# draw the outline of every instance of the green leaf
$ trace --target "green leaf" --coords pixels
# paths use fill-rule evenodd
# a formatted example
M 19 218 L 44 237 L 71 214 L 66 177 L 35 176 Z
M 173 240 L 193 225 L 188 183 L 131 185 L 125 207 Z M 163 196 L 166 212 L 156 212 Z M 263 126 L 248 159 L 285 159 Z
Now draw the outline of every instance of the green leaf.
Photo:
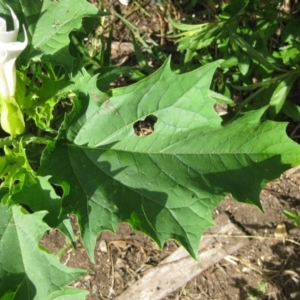
M 294 220 L 299 219 L 299 213 L 298 215 L 297 211 L 293 210 L 283 210 L 283 212 L 289 219 Z
M 289 117 L 296 121 L 300 121 L 300 108 L 299 106 L 295 104 L 290 101 L 285 101 L 285 102 L 282 109 L 283 113 L 285 114 Z
M 197 49 L 201 49 L 210 45 L 218 38 L 218 34 L 222 31 L 222 23 L 208 23 L 193 25 L 178 23 L 170 18 L 168 19 L 170 24 L 176 28 L 182 31 L 181 33 L 173 35 L 174 38 L 178 38 L 179 46 L 178 48 L 181 50 L 189 49 L 193 54 Z M 185 61 L 189 61 L 192 56 L 189 52 L 186 55 Z
M 51 294 L 49 300 L 82 300 L 86 299 L 86 295 L 89 293 L 86 291 L 69 287 L 65 287 L 62 291 L 57 291 Z
M 279 82 L 275 90 L 274 91 L 270 100 L 270 113 L 272 118 L 274 118 L 281 110 L 292 87 L 295 81 L 299 76 L 299 74 L 293 74 L 293 72 L 290 76 Z
M 181 33 L 177 35 L 174 35 L 174 37 L 183 36 L 189 36 L 195 33 L 200 32 L 204 30 L 206 30 L 209 25 L 209 23 L 199 24 L 194 24 L 192 25 L 183 23 L 179 23 L 172 19 L 173 18 L 168 18 L 168 22 L 174 27 L 182 31 L 186 31 L 188 33 Z
M 75 93 L 81 90 L 85 90 L 87 86 L 87 82 L 89 82 L 91 78 L 91 76 L 86 70 L 82 64 L 82 63 L 79 59 L 73 68 L 70 80 L 66 86 L 62 89 L 61 89 L 57 95 L 58 96 L 69 94 L 75 96 L 74 92 Z
M 38 243 L 45 231 L 50 229 L 42 220 L 47 212 L 40 212 L 32 214 L 28 214 L 25 210 L 18 206 L 14 206 L 8 210 L 6 206 L 0 204 L 0 299 L 7 299 L 22 300 L 31 299 L 48 299 L 53 292 L 64 290 L 65 286 L 87 272 L 84 270 L 68 268 L 60 263 L 57 257 L 42 250 Z
M 288 46 L 286 47 L 282 47 L 281 52 L 280 50 L 280 55 L 284 64 L 290 66 L 294 67 L 292 66 L 298 65 L 300 54 L 299 55 L 299 51 L 296 47 L 292 47 Z
M 82 240 L 92 260 L 97 236 L 104 229 L 115 231 L 118 224 L 123 221 L 129 222 L 133 228 L 141 231 L 152 237 L 161 247 L 168 238 L 178 240 L 194 258 L 197 252 L 200 237 L 206 228 L 213 225 L 212 214 L 213 209 L 222 198 L 229 193 L 241 202 L 254 203 L 260 207 L 259 195 L 262 187 L 269 181 L 277 177 L 285 170 L 300 163 L 300 150 L 298 145 L 286 137 L 284 124 L 269 121 L 260 123 L 266 108 L 249 113 L 225 127 L 221 127 L 221 120 L 213 108 L 215 101 L 210 96 L 209 88 L 213 74 L 219 62 L 208 64 L 190 73 L 177 75 L 171 71 L 169 60 L 160 69 L 147 78 L 131 86 L 112 90 L 111 97 L 102 103 L 94 100 L 95 89 L 91 92 L 87 89 L 81 93 L 80 101 L 74 101 L 74 111 L 66 118 L 57 142 L 50 143 L 43 156 L 39 175 L 52 175 L 51 182 L 64 186 L 63 208 L 66 214 L 72 212 L 77 215 L 82 233 Z M 153 133 L 147 136 L 137 136 L 134 132 L 134 123 L 143 120 L 150 115 L 156 118 Z
M 246 76 L 246 75 L 248 72 L 250 68 L 251 63 L 250 62 L 249 57 L 245 55 L 241 55 L 240 52 L 238 56 L 239 58 L 239 68 L 242 75 Z
M 68 35 L 73 30 L 79 30 L 81 27 L 82 18 L 88 16 L 96 16 L 102 14 L 91 4 L 84 0 L 63 0 L 55 1 L 49 0 L 39 1 L 35 1 L 28 5 L 27 1 L 23 0 L 12 2 L 8 0 L 3 0 L 0 6 L 0 13 L 5 13 L 10 19 L 6 4 L 10 5 L 19 18 L 20 23 L 24 25 L 28 33 L 29 41 L 29 45 L 22 54 L 21 60 L 24 65 L 28 63 L 31 58 L 37 59 L 43 56 L 44 63 L 47 60 L 54 64 L 62 65 L 70 72 L 72 68 L 74 58 L 69 54 L 68 46 L 70 41 Z
M 52 228 L 57 228 L 66 235 L 67 235 L 72 242 L 75 243 L 75 238 L 70 222 L 69 218 L 66 216 L 60 216 L 60 211 L 62 202 L 61 198 L 57 196 L 53 188 L 49 183 L 48 178 L 45 178 L 37 176 L 31 172 L 27 172 L 23 174 L 22 182 L 16 185 L 14 189 L 13 193 L 10 197 L 10 204 L 26 204 L 31 210 L 35 212 L 43 210 L 47 211 L 49 213 L 45 216 L 44 221 Z
M 45 178 L 36 175 L 36 174 L 31 168 L 27 160 L 25 150 L 20 143 L 18 148 L 12 149 L 5 147 L 5 157 L 9 163 L 4 176 L 2 176 L 1 190 L 6 192 L 2 200 L 2 203 L 10 205 L 18 204 L 25 205 L 29 211 L 35 212 L 44 210 L 48 212 L 44 219 L 45 222 L 52 228 L 57 228 L 60 230 L 75 244 L 75 238 L 69 218 L 67 216 L 61 215 L 61 211 L 62 199 L 58 196 L 56 194 L 53 188 L 50 184 L 47 177 Z
M 293 221 L 294 221 L 294 225 L 297 227 L 300 227 L 300 217 L 297 211 L 293 210 L 283 210 L 284 215 L 289 219 Z
M 227 97 L 221 94 L 211 91 L 209 91 L 210 98 L 211 97 L 217 102 L 215 103 L 222 104 L 226 104 L 230 106 L 231 107 L 233 107 L 237 105 L 234 102 L 234 101 Z
M 292 40 L 292 44 L 294 48 L 295 47 L 300 53 L 300 43 L 296 40 Z
M 232 68 L 230 67 L 237 66 L 239 63 L 238 58 L 234 56 L 235 57 L 231 57 L 225 60 L 221 65 L 222 68 L 225 69 Z
M 239 14 L 246 8 L 249 3 L 249 1 L 247 0 L 232 0 L 229 5 L 226 5 L 223 10 L 224 12 L 229 14 L 230 15 L 235 17 L 235 16 Z
M 273 62 L 270 62 L 262 55 L 249 44 L 240 36 L 237 34 L 233 32 L 229 32 L 230 35 L 233 41 L 237 43 L 237 45 L 253 59 L 254 59 L 264 66 L 266 69 L 270 70 L 285 71 L 276 66 L 276 62 L 273 57 L 269 57 L 267 58 Z

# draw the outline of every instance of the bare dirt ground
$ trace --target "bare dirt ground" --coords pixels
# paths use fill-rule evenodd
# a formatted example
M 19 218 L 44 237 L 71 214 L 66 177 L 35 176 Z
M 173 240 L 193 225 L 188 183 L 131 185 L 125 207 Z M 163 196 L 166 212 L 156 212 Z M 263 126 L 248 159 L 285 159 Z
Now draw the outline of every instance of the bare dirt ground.
M 300 299 L 300 245 L 292 241 L 300 243 L 300 229 L 285 217 L 282 211 L 286 209 L 294 209 L 300 213 L 300 170 L 297 169 L 284 175 L 279 179 L 268 184 L 262 192 L 260 198 L 264 213 L 255 207 L 239 203 L 228 197 L 223 200 L 214 211 L 214 216 L 225 214 L 229 215 L 231 220 L 243 229 L 246 235 L 253 237 L 247 247 L 242 248 L 231 257 L 227 257 L 166 297 L 165 300 L 177 299 L 185 300 L 190 299 L 213 300 L 256 299 Z M 179 247 L 174 241 L 169 241 L 161 251 L 151 239 L 140 233 L 132 231 L 128 224 L 121 224 L 116 234 L 105 231 L 99 236 L 95 250 L 95 265 L 90 262 L 80 241 L 76 250 L 67 245 L 64 237 L 57 231 L 52 231 L 44 237 L 42 242 L 51 252 L 56 253 L 64 246 L 65 252 L 61 258 L 62 262 L 70 267 L 83 268 L 88 270 L 89 274 L 75 281 L 72 286 L 88 290 L 91 294 L 86 298 L 90 300 L 107 299 L 114 299 L 145 274 L 149 268 L 155 268 L 160 261 Z M 123 7 L 115 1 L 106 2 L 140 29 L 140 35 L 148 35 L 172 53 L 176 48 L 162 35 L 169 30 L 166 18 L 170 15 L 183 19 L 191 12 L 183 11 L 185 7 L 180 5 L 180 1 L 167 1 L 165 6 L 151 4 L 158 1 L 143 1 L 142 7 L 151 17 L 134 5 Z M 124 24 L 115 17 L 111 15 L 110 20 L 114 26 L 114 42 L 112 46 L 112 54 L 120 64 L 130 61 L 133 50 L 131 34 Z M 278 224 L 285 224 L 287 232 L 287 238 L 280 240 L 274 238 L 274 233 Z M 200 7 L 195 16 L 202 14 L 207 17 L 206 7 Z M 73 217 L 74 225 L 77 221 Z M 119 41 L 123 43 L 120 47 Z M 94 4 L 99 5 L 95 0 Z M 228 239 L 233 238 L 228 235 Z

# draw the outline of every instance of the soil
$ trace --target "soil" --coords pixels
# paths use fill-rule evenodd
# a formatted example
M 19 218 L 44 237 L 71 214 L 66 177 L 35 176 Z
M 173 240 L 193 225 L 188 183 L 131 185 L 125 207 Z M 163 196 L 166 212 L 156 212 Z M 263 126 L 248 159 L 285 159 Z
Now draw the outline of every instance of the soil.
M 213 212 L 214 216 L 225 214 L 229 215 L 232 221 L 240 226 L 246 234 L 253 237 L 247 247 L 241 249 L 233 256 L 227 257 L 166 297 L 165 300 L 178 299 L 228 300 L 241 299 L 300 299 L 300 244 L 300 229 L 283 215 L 283 209 L 294 209 L 300 213 L 300 169 L 296 168 L 292 171 L 285 173 L 281 178 L 270 183 L 262 190 L 260 198 L 264 213 L 256 207 L 234 201 L 229 196 L 222 200 Z M 59 231 L 53 230 L 44 236 L 42 244 L 53 253 L 61 253 L 61 247 L 65 251 L 60 261 L 70 267 L 88 269 L 88 274 L 78 279 L 72 286 L 90 291 L 87 300 L 114 299 L 128 287 L 142 277 L 149 268 L 155 268 L 160 261 L 178 248 L 178 243 L 168 240 L 163 249 L 159 249 L 150 238 L 138 232 L 133 231 L 129 225 L 124 223 L 119 226 L 116 234 L 106 231 L 99 235 L 95 250 L 95 264 L 91 263 L 80 241 L 76 249 L 71 248 L 66 242 L 64 237 Z M 162 46 L 170 47 L 172 43 L 164 39 L 161 35 L 170 29 L 166 19 L 168 14 L 182 19 L 189 15 L 184 6 L 180 6 L 178 1 L 165 1 L 166 5 L 161 5 L 159 1 L 141 1 L 143 9 L 153 17 L 150 18 L 135 5 L 123 6 L 116 1 L 107 4 L 129 20 L 133 24 L 139 28 L 140 35 L 146 35 L 157 42 Z M 112 15 L 109 19 L 114 26 L 114 39 L 119 47 L 112 47 L 112 54 L 117 64 L 123 64 L 127 61 L 133 64 L 131 56 L 133 49 L 131 33 L 125 25 Z M 283 231 L 281 240 L 275 239 L 273 235 L 281 235 L 275 230 L 280 223 L 287 232 L 286 238 Z M 76 218 L 72 215 L 72 219 L 76 233 L 79 237 L 79 231 L 76 225 Z M 199 7 L 198 17 L 202 9 L 203 15 L 206 7 Z M 94 5 L 99 5 L 95 0 Z

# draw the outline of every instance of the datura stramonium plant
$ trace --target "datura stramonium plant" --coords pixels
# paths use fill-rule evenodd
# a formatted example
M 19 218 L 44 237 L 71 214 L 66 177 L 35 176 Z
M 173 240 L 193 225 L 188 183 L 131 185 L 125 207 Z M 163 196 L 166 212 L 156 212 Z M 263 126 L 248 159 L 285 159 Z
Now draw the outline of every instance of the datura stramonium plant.
M 0 106 L 1 104 L 0 112 L 1 114 L 0 119 L 0 123 L 3 130 L 13 136 L 15 136 L 23 133 L 25 129 L 24 119 L 20 108 L 16 100 L 16 68 L 15 63 L 16 59 L 25 48 L 27 45 L 27 35 L 24 26 L 23 27 L 25 38 L 24 42 L 18 42 L 17 37 L 19 30 L 19 22 L 13 10 L 9 6 L 14 26 L 14 30 L 10 31 L 7 31 L 7 26 L 6 21 L 2 18 L 0 18 Z

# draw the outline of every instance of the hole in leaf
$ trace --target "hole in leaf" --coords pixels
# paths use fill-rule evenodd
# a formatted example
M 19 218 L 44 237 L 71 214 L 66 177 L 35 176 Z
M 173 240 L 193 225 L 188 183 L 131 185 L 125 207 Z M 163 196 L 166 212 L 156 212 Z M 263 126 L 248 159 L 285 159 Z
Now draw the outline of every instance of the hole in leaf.
M 56 193 L 57 196 L 62 197 L 64 193 L 64 191 L 62 187 L 58 185 L 51 184 L 53 188 L 55 193 Z
M 19 203 L 21 207 L 22 205 L 22 209 L 23 207 L 27 212 L 31 214 L 35 212 L 30 208 L 30 206 L 24 203 L 20 203 Z
M 134 131 L 134 133 L 138 136 L 146 136 L 152 134 L 154 130 L 154 125 L 157 121 L 157 117 L 156 117 L 152 115 L 148 115 L 144 120 L 140 120 L 134 123 L 133 127 Z

